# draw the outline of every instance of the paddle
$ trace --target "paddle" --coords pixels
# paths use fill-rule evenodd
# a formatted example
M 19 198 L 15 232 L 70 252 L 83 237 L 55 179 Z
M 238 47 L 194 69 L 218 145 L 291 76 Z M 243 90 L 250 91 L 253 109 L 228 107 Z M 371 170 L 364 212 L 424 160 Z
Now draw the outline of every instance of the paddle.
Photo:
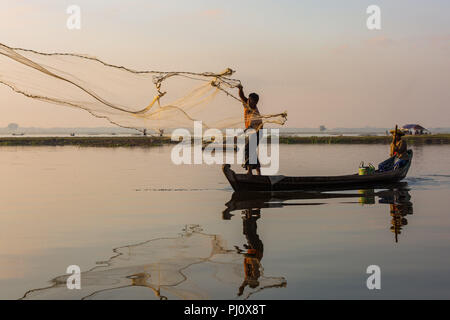
M 394 148 L 391 149 L 391 153 L 390 155 L 391 157 L 394 156 L 395 152 L 395 144 L 397 136 L 398 125 L 396 123 L 395 128 L 393 135 L 393 138 Z

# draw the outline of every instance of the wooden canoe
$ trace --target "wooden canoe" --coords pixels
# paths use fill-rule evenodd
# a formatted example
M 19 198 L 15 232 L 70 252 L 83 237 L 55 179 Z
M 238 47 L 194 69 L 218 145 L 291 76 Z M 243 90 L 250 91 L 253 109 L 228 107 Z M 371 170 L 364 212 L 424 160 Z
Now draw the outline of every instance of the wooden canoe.
M 408 150 L 409 158 L 408 162 L 401 168 L 384 172 L 377 172 L 367 175 L 361 175 L 355 174 L 336 176 L 307 176 L 303 177 L 285 176 L 280 175 L 274 176 L 237 174 L 231 169 L 229 164 L 223 165 L 222 169 L 227 179 L 235 192 L 258 191 L 282 191 L 328 189 L 353 188 L 353 189 L 380 186 L 384 184 L 390 184 L 398 182 L 406 177 L 410 167 L 413 155 L 412 150 Z

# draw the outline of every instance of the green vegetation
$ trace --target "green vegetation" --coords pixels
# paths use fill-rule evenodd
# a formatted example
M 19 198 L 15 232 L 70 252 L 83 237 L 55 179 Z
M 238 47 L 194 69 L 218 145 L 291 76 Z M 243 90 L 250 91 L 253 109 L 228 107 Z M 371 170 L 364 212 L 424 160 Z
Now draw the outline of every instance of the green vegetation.
M 170 138 L 164 137 L 150 137 L 139 136 L 135 137 L 0 137 L 0 146 L 70 146 L 93 147 L 144 147 L 159 146 L 172 143 Z
M 0 137 L 0 146 L 70 146 L 93 147 L 148 147 L 165 145 L 178 143 L 171 141 L 170 137 L 151 137 L 137 136 L 135 137 Z M 388 136 L 317 136 L 311 137 L 280 137 L 280 144 L 389 144 L 392 138 Z M 450 134 L 437 134 L 435 135 L 409 136 L 403 137 L 410 145 L 419 144 L 450 144 Z
M 393 138 L 389 136 L 319 136 L 321 137 L 313 136 L 311 137 L 280 137 L 280 143 L 283 144 L 390 144 Z M 406 136 L 402 138 L 409 144 L 450 144 L 450 134 L 438 134 L 436 135 Z

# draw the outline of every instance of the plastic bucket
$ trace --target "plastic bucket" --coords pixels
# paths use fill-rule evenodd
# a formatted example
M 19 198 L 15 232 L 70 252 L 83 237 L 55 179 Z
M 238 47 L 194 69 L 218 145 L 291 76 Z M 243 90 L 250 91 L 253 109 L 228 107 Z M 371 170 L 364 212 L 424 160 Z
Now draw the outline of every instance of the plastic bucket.
M 359 175 L 367 175 L 368 173 L 368 168 L 366 167 L 362 167 L 360 168 L 359 169 Z

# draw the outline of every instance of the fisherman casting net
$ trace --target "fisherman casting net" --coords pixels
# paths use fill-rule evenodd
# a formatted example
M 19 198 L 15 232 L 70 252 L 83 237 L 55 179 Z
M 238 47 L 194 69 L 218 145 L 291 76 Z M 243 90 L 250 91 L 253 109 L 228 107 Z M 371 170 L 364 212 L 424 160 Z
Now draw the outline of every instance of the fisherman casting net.
M 229 68 L 219 73 L 168 72 L 154 71 L 139 71 L 106 63 L 94 57 L 69 53 L 44 53 L 26 49 L 12 48 L 0 43 L 0 83 L 29 98 L 86 110 L 95 117 L 104 118 L 118 126 L 140 130 L 148 129 L 152 130 L 180 128 L 192 128 L 195 120 L 202 121 L 205 128 L 238 128 L 243 126 L 243 118 L 242 105 L 239 99 L 231 93 L 231 89 L 236 88 L 241 82 L 231 77 L 234 71 Z M 282 125 L 286 120 L 286 113 L 270 115 L 260 115 L 262 122 Z

